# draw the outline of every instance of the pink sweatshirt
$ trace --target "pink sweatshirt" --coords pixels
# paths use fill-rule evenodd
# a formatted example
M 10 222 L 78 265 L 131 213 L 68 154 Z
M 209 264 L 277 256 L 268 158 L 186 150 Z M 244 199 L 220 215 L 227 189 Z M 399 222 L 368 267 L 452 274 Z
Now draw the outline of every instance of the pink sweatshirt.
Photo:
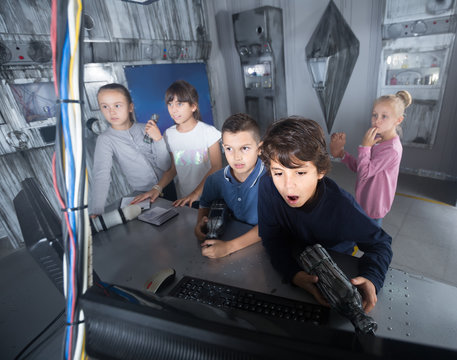
M 359 146 L 358 151 L 358 160 L 346 152 L 342 161 L 348 168 L 357 173 L 356 192 L 356 200 L 366 212 L 368 216 L 374 219 L 384 218 L 391 208 L 394 198 L 397 185 L 400 163 L 402 155 L 402 146 L 399 137 L 394 138 L 370 147 Z

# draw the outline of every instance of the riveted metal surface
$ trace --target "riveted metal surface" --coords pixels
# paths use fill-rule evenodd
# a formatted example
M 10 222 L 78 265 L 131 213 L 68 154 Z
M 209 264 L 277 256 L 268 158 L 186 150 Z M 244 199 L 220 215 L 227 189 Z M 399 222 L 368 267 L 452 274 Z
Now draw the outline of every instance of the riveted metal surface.
M 378 302 L 371 314 L 378 322 L 378 328 L 377 335 L 389 338 L 436 346 L 457 349 L 457 314 L 455 310 L 457 303 L 457 288 L 419 275 L 412 274 L 391 268 L 387 274 L 383 288 L 378 295 Z

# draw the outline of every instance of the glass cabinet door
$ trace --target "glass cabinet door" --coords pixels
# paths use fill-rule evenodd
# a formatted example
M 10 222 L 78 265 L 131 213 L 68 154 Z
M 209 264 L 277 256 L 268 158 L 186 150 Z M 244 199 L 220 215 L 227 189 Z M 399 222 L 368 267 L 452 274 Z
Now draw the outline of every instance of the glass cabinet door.
M 443 50 L 416 52 L 392 51 L 385 51 L 384 58 L 386 71 L 385 86 L 428 86 L 439 85 L 442 66 L 446 53 L 446 49 L 441 49 Z
M 378 95 L 393 94 L 400 90 L 410 91 L 413 101 L 410 107 L 406 109 L 405 120 L 402 125 L 403 131 L 402 143 L 409 146 L 425 148 L 431 148 L 435 142 L 435 138 L 442 105 L 442 100 L 449 69 L 449 57 L 452 52 L 452 48 L 455 35 L 450 33 L 384 40 L 381 54 L 380 69 L 378 77 Z

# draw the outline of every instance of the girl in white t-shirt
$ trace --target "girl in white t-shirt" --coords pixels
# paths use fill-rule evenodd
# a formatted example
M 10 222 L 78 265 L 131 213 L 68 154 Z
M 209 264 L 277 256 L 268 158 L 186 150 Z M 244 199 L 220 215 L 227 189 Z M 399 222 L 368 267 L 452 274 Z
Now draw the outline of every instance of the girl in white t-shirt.
M 173 83 L 166 91 L 165 99 L 170 115 L 176 124 L 167 129 L 164 135 L 172 160 L 172 166 L 164 175 L 162 180 L 170 182 L 174 177 L 178 200 L 173 203 L 174 206 L 196 205 L 201 195 L 206 178 L 222 167 L 222 161 L 220 145 L 221 132 L 214 127 L 203 122 L 202 123 L 198 105 L 198 93 L 192 85 L 182 79 Z M 134 202 L 140 201 L 149 197 L 154 200 L 158 195 L 157 190 L 160 194 L 161 189 L 156 186 L 151 190 L 137 197 Z

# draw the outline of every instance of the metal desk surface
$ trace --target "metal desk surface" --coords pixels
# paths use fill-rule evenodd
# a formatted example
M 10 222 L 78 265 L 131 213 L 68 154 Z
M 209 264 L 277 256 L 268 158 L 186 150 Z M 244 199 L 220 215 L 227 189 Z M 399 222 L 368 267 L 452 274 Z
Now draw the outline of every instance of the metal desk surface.
M 178 209 L 179 215 L 161 226 L 157 227 L 137 220 L 109 229 L 96 235 L 93 242 L 94 267 L 100 277 L 105 281 L 140 289 L 152 275 L 161 270 L 170 267 L 176 269 L 176 278 L 172 284 L 160 293 L 164 295 L 185 275 L 192 276 L 267 293 L 305 301 L 316 302 L 309 294 L 301 289 L 282 282 L 280 276 L 272 267 L 263 246 L 258 243 L 221 259 L 210 259 L 202 256 L 199 243 L 193 232 L 197 216 L 197 210 L 186 207 Z M 383 289 L 378 293 L 378 302 L 375 308 L 370 314 L 378 323 L 377 336 L 457 350 L 457 312 L 455 306 L 457 295 L 457 288 L 446 284 L 390 268 L 387 274 Z M 245 232 L 250 226 L 237 222 L 229 222 L 223 237 L 228 239 Z M 338 329 L 353 330 L 352 323 L 332 311 L 329 325 Z M 349 276 L 356 276 L 355 258 L 334 258 Z M 159 198 L 152 206 L 170 207 L 170 202 Z

